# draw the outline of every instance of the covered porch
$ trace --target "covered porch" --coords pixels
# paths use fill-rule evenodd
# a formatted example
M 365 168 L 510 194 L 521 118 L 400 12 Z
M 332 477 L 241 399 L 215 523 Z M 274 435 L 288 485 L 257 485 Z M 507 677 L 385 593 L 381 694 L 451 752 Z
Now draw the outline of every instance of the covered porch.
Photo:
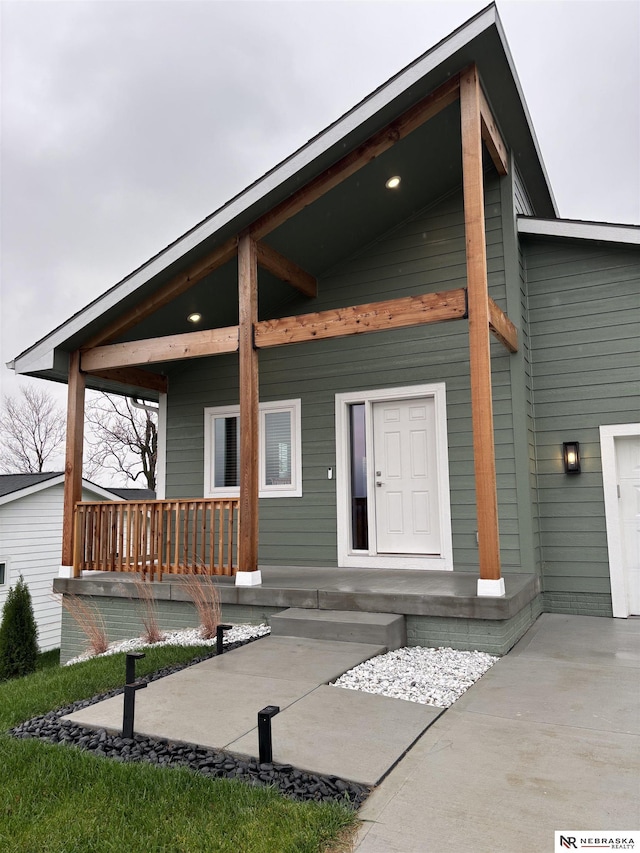
M 292 344 L 417 327 L 435 323 L 468 320 L 469 367 L 477 521 L 478 565 L 474 596 L 506 596 L 500 553 L 491 370 L 490 341 L 493 335 L 510 354 L 519 351 L 516 327 L 488 294 L 484 201 L 484 153 L 498 176 L 509 174 L 508 152 L 483 91 L 477 66 L 470 65 L 450 78 L 337 162 L 182 272 L 108 322 L 106 318 L 68 354 L 68 423 L 62 567 L 74 579 L 87 571 L 140 571 L 148 577 L 203 570 L 210 574 L 235 577 L 236 585 L 253 587 L 264 583 L 258 562 L 259 530 L 259 351 Z M 345 191 L 354 173 L 370 173 L 372 163 L 452 106 L 459 108 L 458 126 L 451 129 L 461 147 L 460 175 L 464 199 L 466 287 L 285 317 L 258 320 L 258 266 L 311 300 L 318 294 L 318 279 L 263 240 L 311 210 L 323 196 Z M 219 507 L 197 496 L 140 507 L 130 505 L 108 510 L 81 506 L 78 486 L 82 465 L 84 387 L 104 383 L 147 389 L 160 396 L 169 394 L 167 368 L 183 360 L 237 353 L 239 366 L 239 498 Z M 237 256 L 237 325 L 210 328 L 206 331 L 148 337 L 146 324 L 203 280 L 224 268 L 226 277 Z M 151 326 L 161 330 L 166 321 Z

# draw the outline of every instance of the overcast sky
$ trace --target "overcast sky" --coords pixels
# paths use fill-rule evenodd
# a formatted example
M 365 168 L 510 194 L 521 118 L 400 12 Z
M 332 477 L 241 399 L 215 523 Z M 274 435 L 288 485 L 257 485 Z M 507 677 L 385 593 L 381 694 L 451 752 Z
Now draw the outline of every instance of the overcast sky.
M 84 0 L 80 2 L 16 0 L 1 3 L 1 73 L 1 355 L 0 392 L 15 394 L 19 383 L 5 364 L 316 134 L 366 95 L 486 5 L 482 2 L 334 2 L 306 0 L 243 2 L 175 0 Z M 562 217 L 628 223 L 640 223 L 640 4 L 632 0 L 602 2 L 509 0 L 497 4 Z

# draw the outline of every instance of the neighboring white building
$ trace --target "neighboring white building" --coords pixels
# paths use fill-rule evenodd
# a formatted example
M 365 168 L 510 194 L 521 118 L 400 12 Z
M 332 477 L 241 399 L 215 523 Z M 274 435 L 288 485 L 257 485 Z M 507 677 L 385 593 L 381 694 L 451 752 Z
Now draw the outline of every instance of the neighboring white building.
M 38 631 L 38 644 L 41 651 L 46 651 L 60 646 L 61 606 L 52 593 L 53 579 L 58 576 L 61 556 L 64 474 L 59 473 L 0 475 L 0 611 L 4 604 L 10 587 L 16 584 L 21 573 L 30 590 Z M 83 500 L 122 500 L 121 489 L 108 490 L 83 479 Z M 125 490 L 138 493 L 142 490 Z

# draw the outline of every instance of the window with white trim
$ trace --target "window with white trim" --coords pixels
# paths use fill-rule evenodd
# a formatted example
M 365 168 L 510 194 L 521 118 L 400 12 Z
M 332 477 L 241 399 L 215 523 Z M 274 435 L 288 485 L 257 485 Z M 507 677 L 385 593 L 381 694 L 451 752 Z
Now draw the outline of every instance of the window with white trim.
M 6 560 L 0 560 L 0 587 L 7 585 L 9 580 L 8 563 Z
M 259 409 L 259 458 L 260 478 L 259 497 L 302 497 L 301 431 L 301 400 L 291 400 L 261 403 Z M 239 497 L 240 467 L 240 415 L 238 406 L 205 408 L 205 455 L 204 491 L 205 497 Z

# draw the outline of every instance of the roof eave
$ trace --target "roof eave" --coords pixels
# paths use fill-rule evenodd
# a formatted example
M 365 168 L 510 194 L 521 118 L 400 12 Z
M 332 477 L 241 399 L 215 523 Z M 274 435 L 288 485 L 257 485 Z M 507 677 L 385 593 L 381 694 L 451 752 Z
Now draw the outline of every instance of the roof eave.
M 556 219 L 550 220 L 537 217 L 518 216 L 517 221 L 517 227 L 519 235 L 558 238 L 575 239 L 617 243 L 629 245 L 640 245 L 640 226 L 578 220 Z

